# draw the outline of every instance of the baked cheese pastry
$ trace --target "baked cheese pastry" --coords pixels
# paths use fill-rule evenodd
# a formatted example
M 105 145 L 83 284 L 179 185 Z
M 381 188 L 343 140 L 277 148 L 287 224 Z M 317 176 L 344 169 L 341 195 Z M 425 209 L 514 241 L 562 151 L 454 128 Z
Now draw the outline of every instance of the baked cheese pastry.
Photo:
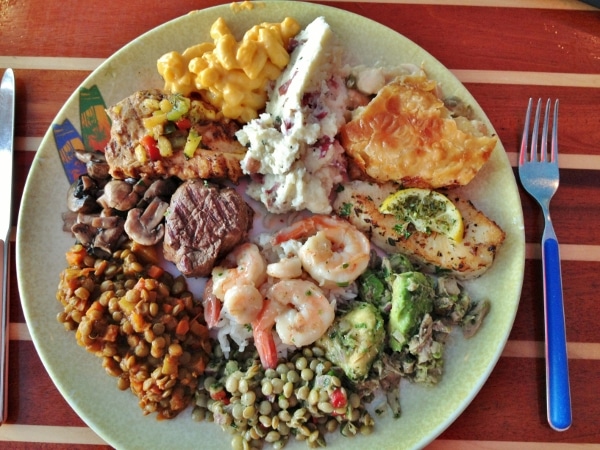
M 469 183 L 489 158 L 497 142 L 496 136 L 488 136 L 485 124 L 462 117 L 454 118 L 436 94 L 436 83 L 421 73 L 397 78 L 382 88 L 374 99 L 362 109 L 356 112 L 352 120 L 341 128 L 341 142 L 349 158 L 351 177 L 382 182 L 392 181 L 400 183 L 405 187 L 436 188 L 461 186 Z

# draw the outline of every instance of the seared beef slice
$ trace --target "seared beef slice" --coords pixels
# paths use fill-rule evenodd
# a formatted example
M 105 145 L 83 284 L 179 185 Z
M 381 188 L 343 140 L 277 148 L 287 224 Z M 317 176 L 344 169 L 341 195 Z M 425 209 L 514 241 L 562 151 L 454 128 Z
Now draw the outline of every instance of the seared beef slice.
M 166 217 L 166 225 L 163 250 L 166 259 L 175 263 L 180 272 L 189 277 L 200 277 L 209 275 L 216 260 L 228 252 L 237 244 L 246 239 L 252 225 L 253 211 L 240 195 L 233 188 L 224 188 L 198 180 L 190 180 L 183 183 L 176 191 L 172 197 Z

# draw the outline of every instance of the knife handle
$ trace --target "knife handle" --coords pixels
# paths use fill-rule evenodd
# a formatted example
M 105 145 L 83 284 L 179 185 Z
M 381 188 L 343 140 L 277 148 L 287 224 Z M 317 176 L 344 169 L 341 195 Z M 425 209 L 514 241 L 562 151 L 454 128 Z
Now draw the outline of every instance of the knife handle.
M 8 411 L 7 402 L 8 380 L 8 362 L 9 340 L 9 275 L 8 271 L 9 263 L 9 240 L 0 239 L 0 249 L 2 252 L 2 258 L 0 258 L 1 272 L 1 292 L 2 296 L 1 300 L 0 323 L 0 403 L 0 425 L 6 421 Z

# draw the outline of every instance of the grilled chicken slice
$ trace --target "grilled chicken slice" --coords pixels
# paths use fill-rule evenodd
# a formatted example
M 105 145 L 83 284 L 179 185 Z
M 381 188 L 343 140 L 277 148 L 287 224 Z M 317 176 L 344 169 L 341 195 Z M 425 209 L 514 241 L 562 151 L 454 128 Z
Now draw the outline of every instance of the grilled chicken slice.
M 240 144 L 235 137 L 235 132 L 240 128 L 236 122 L 225 119 L 208 119 L 205 111 L 210 111 L 210 106 L 198 98 L 191 99 L 190 111 L 184 117 L 190 120 L 191 129 L 196 131 L 202 137 L 200 146 L 190 159 L 183 152 L 188 130 L 177 129 L 174 123 L 169 124 L 173 132 L 164 135 L 170 139 L 173 149 L 172 155 L 158 158 L 141 158 L 136 149 L 143 138 L 149 134 L 149 130 L 144 126 L 144 119 L 151 117 L 155 111 L 152 106 L 164 99 L 170 98 L 168 94 L 158 90 L 144 90 L 135 93 L 108 109 L 107 113 L 112 121 L 111 138 L 106 148 L 105 155 L 110 168 L 110 174 L 116 179 L 139 178 L 143 175 L 154 178 L 175 176 L 183 180 L 194 179 L 228 179 L 235 183 L 243 175 L 240 164 L 246 152 L 245 147 Z
M 505 240 L 505 233 L 495 222 L 488 218 L 469 201 L 451 196 L 449 197 L 460 211 L 463 217 L 465 232 L 463 239 L 460 243 L 456 242 L 444 235 L 434 232 L 430 234 L 414 231 L 407 237 L 393 229 L 397 223 L 395 216 L 379 213 L 379 207 L 385 198 L 398 189 L 397 184 L 387 183 L 382 185 L 361 181 L 353 181 L 344 186 L 344 190 L 340 192 L 334 202 L 334 209 L 337 214 L 345 217 L 359 229 L 367 234 L 375 245 L 389 253 L 404 253 L 415 263 L 425 268 L 437 271 L 443 270 L 461 279 L 475 278 L 483 274 L 492 264 L 497 250 Z

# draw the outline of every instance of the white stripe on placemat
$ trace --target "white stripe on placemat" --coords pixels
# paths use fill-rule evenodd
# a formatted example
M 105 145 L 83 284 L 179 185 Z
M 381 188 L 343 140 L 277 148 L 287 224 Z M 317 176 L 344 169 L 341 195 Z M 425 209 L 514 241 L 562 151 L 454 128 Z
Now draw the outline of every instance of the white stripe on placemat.
M 559 244 L 561 260 L 568 261 L 600 262 L 600 246 L 596 245 Z M 535 243 L 526 243 L 526 259 L 541 259 L 541 248 L 539 244 Z
M 577 450 L 598 449 L 598 444 L 593 444 L 562 442 L 553 443 L 547 442 L 495 441 L 455 440 L 442 439 L 432 442 L 427 448 L 427 450 L 510 450 L 518 449 L 521 450 L 561 450 L 567 449 L 572 450 Z
M 502 357 L 537 358 L 543 358 L 545 353 L 543 341 L 509 340 L 506 345 L 502 353 Z M 568 357 L 570 359 L 600 360 L 600 344 L 594 343 L 568 342 L 567 347 Z
M 70 70 L 77 71 L 93 71 L 106 59 L 100 58 L 64 57 L 47 57 L 39 56 L 35 57 L 27 56 L 0 56 L 0 67 L 10 67 L 19 70 L 55 70 L 66 71 Z
M 562 0 L 487 0 L 483 1 L 479 0 L 362 0 L 358 3 L 418 4 L 429 5 L 458 6 L 498 7 L 547 9 L 574 10 L 592 11 L 597 10 L 593 7 L 581 2 Z M 348 1 L 346 0 L 330 0 L 333 1 Z
M 450 69 L 462 83 L 508 84 L 519 85 L 564 86 L 571 87 L 594 88 L 600 87 L 600 75 L 594 74 L 539 72 L 485 70 Z M 71 58 L 0 56 L 0 67 L 10 67 L 14 69 L 49 70 L 63 71 L 68 70 L 93 71 L 105 60 L 100 58 Z
M 530 85 L 595 88 L 600 87 L 600 75 L 594 74 L 565 73 L 543 72 L 511 71 L 450 69 L 459 80 L 464 83 L 508 84 L 513 85 Z
M 559 159 L 559 167 L 562 169 L 595 170 L 600 170 L 600 155 L 572 154 L 559 154 L 558 161 Z M 518 161 L 518 152 L 506 152 L 512 167 L 517 167 Z
M 24 323 L 9 323 L 9 339 L 12 340 L 31 341 L 31 336 L 28 329 L 27 325 Z
M 44 443 L 70 444 L 91 445 L 109 445 L 104 441 L 93 431 L 87 427 L 50 426 L 34 425 L 3 424 L 0 428 L 0 442 L 21 442 Z

